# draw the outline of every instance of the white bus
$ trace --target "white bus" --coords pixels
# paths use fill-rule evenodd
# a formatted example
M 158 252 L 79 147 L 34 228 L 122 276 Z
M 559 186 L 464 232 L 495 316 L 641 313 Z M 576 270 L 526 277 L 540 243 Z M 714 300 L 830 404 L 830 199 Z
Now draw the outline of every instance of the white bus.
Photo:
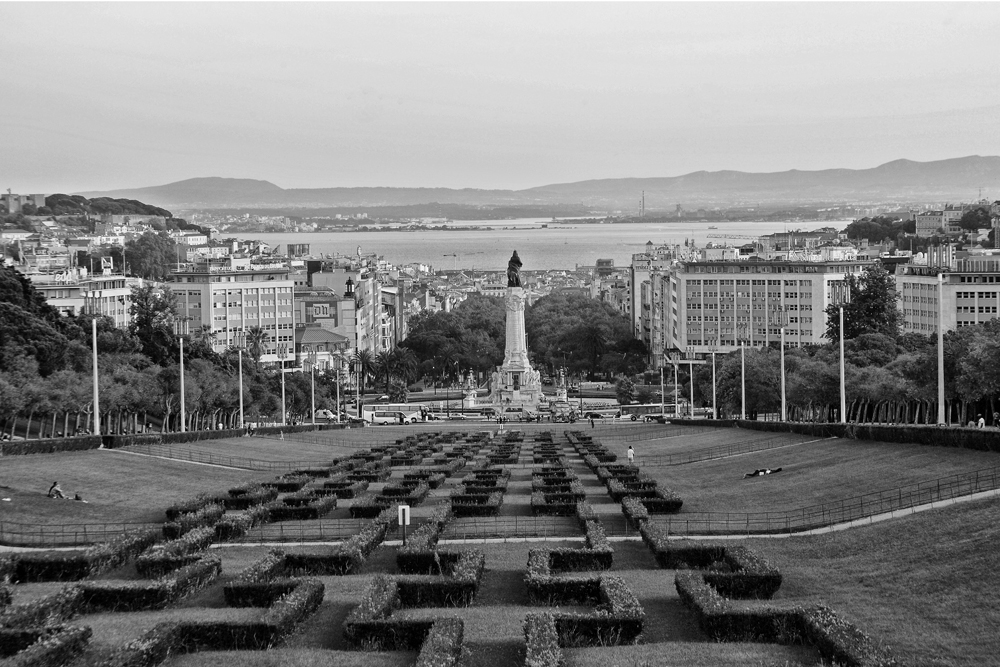
M 374 423 L 374 417 L 375 413 L 401 413 L 403 416 L 403 423 L 408 424 L 423 421 L 423 416 L 429 413 L 428 407 L 424 404 L 408 403 L 374 403 L 364 405 L 362 409 L 362 418 L 365 422 Z

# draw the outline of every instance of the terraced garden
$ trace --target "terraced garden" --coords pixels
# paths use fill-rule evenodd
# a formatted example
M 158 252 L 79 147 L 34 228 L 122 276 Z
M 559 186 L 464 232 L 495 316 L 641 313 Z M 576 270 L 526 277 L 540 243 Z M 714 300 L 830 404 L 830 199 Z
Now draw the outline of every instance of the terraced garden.
M 989 454 L 939 448 L 809 439 L 801 436 L 641 424 L 566 431 L 539 424 L 500 433 L 448 433 L 425 428 L 377 429 L 189 443 L 172 460 L 164 449 L 7 457 L 0 482 L 26 506 L 33 502 L 23 474 L 86 478 L 102 491 L 91 494 L 94 513 L 110 513 L 116 504 L 158 526 L 81 550 L 0 553 L 0 575 L 10 582 L 0 589 L 0 665 L 443 665 L 669 665 L 980 664 L 998 649 L 995 637 L 980 635 L 1000 621 L 988 592 L 1000 583 L 995 552 L 995 499 L 966 503 L 866 527 L 812 537 L 678 540 L 665 529 L 669 522 L 709 511 L 788 510 L 812 502 L 846 501 L 861 492 L 924 481 L 933 477 L 985 469 L 995 461 Z M 76 502 L 40 500 L 33 515 L 53 523 Z M 400 503 L 413 508 L 405 546 L 396 523 Z M 743 480 L 745 470 L 782 466 L 781 474 Z M 194 462 L 210 454 L 259 469 Z M 630 443 L 640 452 L 635 467 L 619 460 Z M 929 614 L 926 595 L 938 596 L 941 609 Z M 132 478 L 147 490 L 137 495 Z

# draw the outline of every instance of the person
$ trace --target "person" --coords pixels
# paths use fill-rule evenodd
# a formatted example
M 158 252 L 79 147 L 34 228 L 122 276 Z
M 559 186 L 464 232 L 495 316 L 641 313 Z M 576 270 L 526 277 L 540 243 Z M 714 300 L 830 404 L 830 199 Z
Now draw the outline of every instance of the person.
M 985 426 L 985 420 L 981 414 L 979 415 L 978 416 L 977 427 L 980 428 L 984 428 Z
M 592 429 L 595 428 L 595 421 L 593 417 L 591 417 L 590 420 L 590 422 Z
M 1000 426 L 1000 412 L 995 411 L 993 414 L 993 419 L 992 423 L 994 427 L 996 427 Z
M 53 498 L 66 499 L 66 497 L 63 493 L 59 485 L 58 481 L 54 481 L 52 485 L 48 491 L 47 495 L 49 498 Z
M 757 469 L 751 473 L 747 473 L 744 475 L 744 479 L 757 476 L 762 476 L 779 472 L 783 469 L 779 467 L 773 470 L 771 469 Z
M 627 459 L 629 464 L 632 464 L 634 461 L 634 450 L 632 446 L 633 445 L 629 445 L 627 452 Z

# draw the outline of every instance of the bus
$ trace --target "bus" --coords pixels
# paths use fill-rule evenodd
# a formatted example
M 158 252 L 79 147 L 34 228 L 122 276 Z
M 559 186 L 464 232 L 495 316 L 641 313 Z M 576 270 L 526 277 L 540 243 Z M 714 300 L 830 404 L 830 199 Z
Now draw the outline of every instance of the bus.
M 623 418 L 629 417 L 633 422 L 642 418 L 646 415 L 661 415 L 661 404 L 656 403 L 654 404 L 638 404 L 624 405 L 620 406 L 620 412 Z M 674 416 L 674 404 L 664 404 L 662 407 L 662 413 L 669 417 Z M 684 406 L 682 405 L 682 411 Z
M 429 410 L 426 404 L 410 403 L 375 403 L 363 405 L 361 418 L 368 423 L 373 423 L 375 413 L 401 413 L 403 416 L 403 423 L 407 424 L 424 421 L 424 415 L 429 414 Z

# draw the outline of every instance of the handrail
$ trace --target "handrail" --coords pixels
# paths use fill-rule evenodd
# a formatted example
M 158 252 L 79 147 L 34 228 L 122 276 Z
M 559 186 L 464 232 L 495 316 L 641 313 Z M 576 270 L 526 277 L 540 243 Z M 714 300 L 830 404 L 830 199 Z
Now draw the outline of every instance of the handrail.
M 84 547 L 93 544 L 107 541 L 128 531 L 139 530 L 159 530 L 163 523 L 137 522 L 123 522 L 38 525 L 7 521 L 0 521 L 0 544 L 5 546 L 46 548 L 79 546 Z
M 792 534 L 847 523 L 918 506 L 1000 489 L 1000 467 L 993 467 L 929 480 L 894 488 L 870 492 L 849 498 L 782 511 L 768 512 L 685 512 L 652 519 L 654 523 L 662 524 L 673 534 L 691 535 L 758 534 Z

